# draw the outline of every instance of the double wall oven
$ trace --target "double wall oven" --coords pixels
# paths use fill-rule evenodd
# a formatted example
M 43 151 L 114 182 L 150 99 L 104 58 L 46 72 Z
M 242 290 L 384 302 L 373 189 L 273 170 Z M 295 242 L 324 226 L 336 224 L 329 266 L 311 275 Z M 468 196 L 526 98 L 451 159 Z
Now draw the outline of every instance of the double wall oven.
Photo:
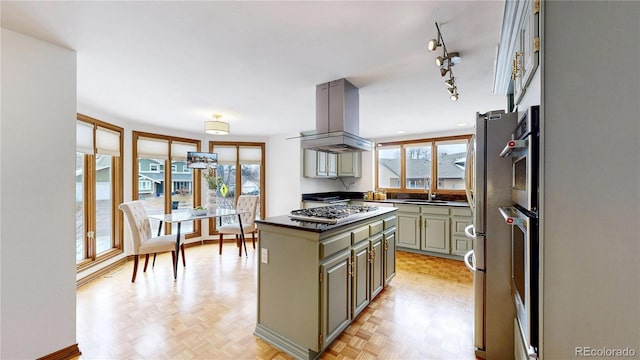
M 521 116 L 515 129 L 499 156 L 512 158 L 511 193 L 511 205 L 500 207 L 499 211 L 507 225 L 511 225 L 511 291 L 516 310 L 516 316 L 524 344 L 529 357 L 536 358 L 538 353 L 539 335 L 538 323 L 539 288 L 538 280 L 539 272 L 538 200 L 539 162 L 539 106 L 532 106 Z

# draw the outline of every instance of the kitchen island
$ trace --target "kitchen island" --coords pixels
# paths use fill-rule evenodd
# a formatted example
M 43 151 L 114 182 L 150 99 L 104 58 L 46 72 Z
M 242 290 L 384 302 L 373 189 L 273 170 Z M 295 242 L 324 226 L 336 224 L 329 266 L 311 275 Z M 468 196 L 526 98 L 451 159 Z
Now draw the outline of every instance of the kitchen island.
M 259 233 L 258 272 L 258 299 L 257 324 L 254 334 L 274 346 L 298 359 L 316 359 L 327 347 L 358 315 L 395 275 L 395 254 L 396 208 L 379 207 L 365 213 L 358 213 L 345 218 L 334 224 L 295 220 L 286 215 L 256 221 Z

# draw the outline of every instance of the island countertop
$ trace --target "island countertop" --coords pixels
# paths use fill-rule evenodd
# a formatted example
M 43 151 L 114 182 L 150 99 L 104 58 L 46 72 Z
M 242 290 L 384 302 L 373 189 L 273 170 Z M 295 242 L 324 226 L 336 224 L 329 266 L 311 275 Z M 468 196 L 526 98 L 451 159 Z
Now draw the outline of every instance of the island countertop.
M 393 212 L 399 210 L 396 208 L 379 206 L 377 210 L 354 214 L 335 224 L 319 223 L 292 219 L 287 215 L 276 216 L 264 219 L 256 220 L 255 221 L 258 225 L 262 224 L 289 228 L 293 229 L 320 233 L 337 229 L 346 225 L 349 225 L 381 215 Z

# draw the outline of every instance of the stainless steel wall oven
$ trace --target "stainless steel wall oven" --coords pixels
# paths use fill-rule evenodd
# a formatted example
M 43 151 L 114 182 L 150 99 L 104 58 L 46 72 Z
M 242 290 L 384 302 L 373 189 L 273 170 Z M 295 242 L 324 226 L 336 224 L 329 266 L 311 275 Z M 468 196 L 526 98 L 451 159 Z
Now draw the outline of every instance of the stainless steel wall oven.
M 511 291 L 516 309 L 516 316 L 525 345 L 530 357 L 537 358 L 539 337 L 539 235 L 538 230 L 539 178 L 539 106 L 532 106 L 520 117 L 518 123 L 506 145 L 500 154 L 504 157 L 509 156 L 512 160 L 511 198 L 512 206 L 500 207 L 499 211 L 507 224 L 511 226 Z
M 538 221 L 536 213 L 528 212 L 516 206 L 499 208 L 499 210 L 507 224 L 511 225 L 512 273 L 511 292 L 515 303 L 517 320 L 526 345 L 530 355 L 537 354 L 539 339 L 538 315 L 539 285 L 538 277 L 539 261 Z
M 538 204 L 539 154 L 539 106 L 531 106 L 520 118 L 516 127 L 513 132 L 512 137 L 507 143 L 501 154 L 502 156 L 509 155 L 512 159 L 512 200 L 517 204 L 528 211 L 537 212 Z

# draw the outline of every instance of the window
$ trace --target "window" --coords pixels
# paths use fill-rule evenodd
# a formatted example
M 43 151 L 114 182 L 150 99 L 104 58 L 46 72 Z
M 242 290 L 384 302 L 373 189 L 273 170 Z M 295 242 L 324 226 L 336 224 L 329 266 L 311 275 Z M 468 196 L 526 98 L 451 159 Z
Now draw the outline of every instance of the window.
M 378 187 L 399 189 L 401 184 L 400 182 L 401 176 L 400 147 L 399 145 L 393 145 L 389 146 L 382 146 L 377 148 L 378 172 L 377 181 Z
M 221 176 L 224 183 L 227 184 L 228 189 L 227 198 L 234 205 L 239 195 L 243 194 L 258 195 L 260 196 L 256 213 L 256 218 L 264 218 L 264 199 L 265 195 L 264 190 L 265 166 L 264 162 L 265 148 L 265 143 L 227 142 L 210 142 L 210 152 L 218 153 L 218 166 L 216 170 L 216 175 Z M 210 233 L 213 233 L 213 224 L 210 228 Z
M 121 156 L 122 150 L 123 129 L 83 115 L 77 115 L 76 190 L 76 255 L 77 271 L 83 270 L 101 261 L 122 253 L 122 216 L 116 206 L 122 202 L 122 189 L 123 185 Z
M 424 192 L 428 189 L 434 192 L 456 194 L 464 192 L 464 180 L 466 153 L 467 144 L 471 136 L 464 136 L 416 140 L 379 144 L 376 149 L 376 165 L 377 177 L 376 188 L 381 188 L 391 192 Z
M 194 172 L 181 170 L 186 167 L 187 151 L 199 151 L 201 141 L 147 133 L 133 132 L 134 151 L 138 163 L 133 165 L 134 189 L 134 198 L 143 201 L 148 215 L 170 213 L 176 210 L 184 210 L 200 205 L 200 196 L 194 196 L 194 192 L 199 195 L 200 181 L 194 181 Z M 200 221 L 195 222 L 186 222 L 182 224 L 181 233 L 185 233 L 187 238 L 200 235 Z M 152 229 L 156 233 L 160 223 L 155 220 L 150 220 Z M 177 229 L 170 227 L 164 227 L 165 234 L 175 233 Z M 169 173 L 164 172 L 164 168 L 171 169 Z M 172 224 L 174 228 L 178 224 Z
M 438 179 L 437 188 L 443 190 L 464 190 L 464 180 L 466 155 L 468 140 L 464 139 L 457 139 L 459 140 L 436 141 L 437 153 L 437 169 Z

